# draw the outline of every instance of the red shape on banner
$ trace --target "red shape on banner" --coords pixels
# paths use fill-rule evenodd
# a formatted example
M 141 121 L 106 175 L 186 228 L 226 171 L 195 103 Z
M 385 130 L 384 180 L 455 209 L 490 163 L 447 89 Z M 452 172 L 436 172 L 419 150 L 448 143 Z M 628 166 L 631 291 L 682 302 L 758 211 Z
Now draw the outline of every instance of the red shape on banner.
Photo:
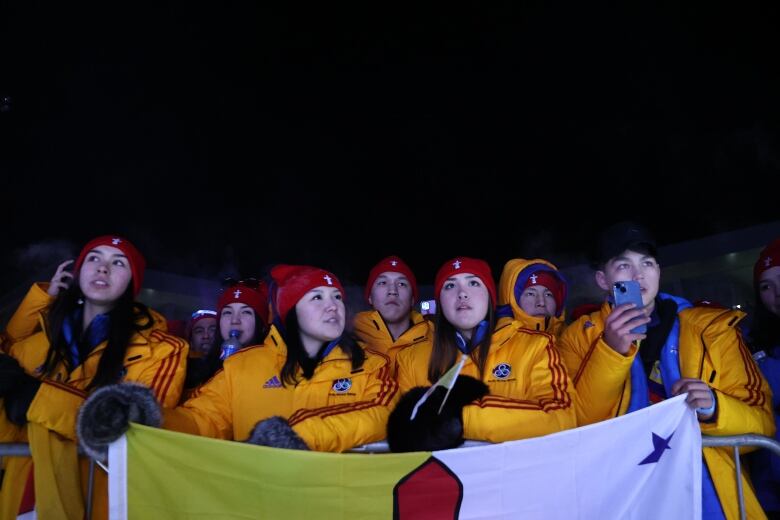
M 394 502 L 394 519 L 401 520 L 418 520 L 457 519 L 463 497 L 463 485 L 456 475 L 442 462 L 432 456 L 420 466 L 400 480 L 396 485 L 393 492 Z

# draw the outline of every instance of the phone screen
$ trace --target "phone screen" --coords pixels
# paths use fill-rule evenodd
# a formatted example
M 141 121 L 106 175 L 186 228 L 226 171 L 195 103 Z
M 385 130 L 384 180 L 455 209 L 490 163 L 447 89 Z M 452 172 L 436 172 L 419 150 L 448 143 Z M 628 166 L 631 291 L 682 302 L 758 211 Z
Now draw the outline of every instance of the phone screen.
M 639 283 L 633 280 L 621 281 L 613 283 L 613 295 L 616 306 L 627 303 L 633 303 L 637 309 L 642 309 L 644 306 L 642 301 L 641 290 Z M 645 333 L 647 329 L 646 324 L 643 323 L 631 329 L 631 333 Z

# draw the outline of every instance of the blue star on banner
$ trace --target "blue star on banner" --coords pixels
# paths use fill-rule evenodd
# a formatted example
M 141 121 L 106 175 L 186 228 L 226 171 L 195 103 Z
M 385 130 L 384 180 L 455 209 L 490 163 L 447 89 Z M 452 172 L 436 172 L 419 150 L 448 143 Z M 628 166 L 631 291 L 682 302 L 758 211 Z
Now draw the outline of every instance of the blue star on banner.
M 669 443 L 674 434 L 674 431 L 669 437 L 665 439 L 655 433 L 652 433 L 652 439 L 654 447 L 653 451 L 637 465 L 641 465 L 653 463 L 657 463 L 660 459 L 665 450 L 671 450 Z

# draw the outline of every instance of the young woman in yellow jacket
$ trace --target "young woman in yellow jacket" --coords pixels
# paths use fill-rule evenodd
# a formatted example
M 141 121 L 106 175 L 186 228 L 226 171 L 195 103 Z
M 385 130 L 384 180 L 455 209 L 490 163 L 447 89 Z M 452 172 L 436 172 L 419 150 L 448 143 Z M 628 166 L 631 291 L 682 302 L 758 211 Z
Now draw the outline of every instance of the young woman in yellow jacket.
M 526 329 L 516 320 L 494 330 L 496 292 L 489 266 L 482 260 L 461 257 L 445 262 L 436 275 L 434 291 L 438 302 L 433 341 L 400 351 L 397 358 L 398 381 L 402 393 L 408 392 L 394 411 L 388 426 L 388 442 L 394 451 L 428 450 L 455 447 L 466 439 L 496 442 L 540 436 L 574 427 L 573 389 L 550 334 Z M 461 404 L 438 412 L 444 392 L 428 400 L 430 404 L 420 407 L 416 420 L 410 420 L 412 408 L 427 387 L 438 381 L 464 355 L 465 359 L 460 377 L 446 403 Z
M 3 351 L 0 355 L 0 398 L 3 402 L 0 418 L 0 442 L 29 442 L 32 458 L 5 458 L 5 473 L 0 491 L 0 519 L 10 519 L 31 509 L 34 489 L 34 506 L 39 518 L 45 518 L 54 513 L 74 518 L 84 517 L 88 461 L 77 459 L 76 426 L 77 413 L 85 398 L 99 388 L 122 381 L 133 381 L 148 387 L 158 401 L 169 408 L 178 402 L 184 378 L 187 353 L 187 343 L 167 334 L 163 317 L 134 300 L 141 286 L 145 264 L 143 256 L 128 240 L 114 236 L 103 236 L 90 241 L 82 250 L 71 273 L 65 269 L 72 261 L 61 264 L 50 283 L 34 285 L 8 324 L 3 336 Z M 106 517 L 106 475 L 98 470 L 92 504 L 93 518 Z
M 315 267 L 279 265 L 270 272 L 277 288 L 272 290 L 276 321 L 262 345 L 243 349 L 225 360 L 222 370 L 197 390 L 191 399 L 176 409 L 164 411 L 162 426 L 167 429 L 222 439 L 243 441 L 274 447 L 340 452 L 362 444 L 384 439 L 389 406 L 395 402 L 397 389 L 387 357 L 362 349 L 344 334 L 345 320 L 344 291 L 338 279 L 330 272 Z M 105 408 L 102 402 L 124 397 L 126 390 L 108 388 L 103 396 L 97 395 L 86 405 L 79 422 L 82 443 L 86 449 L 101 451 L 127 428 L 105 429 L 99 415 Z

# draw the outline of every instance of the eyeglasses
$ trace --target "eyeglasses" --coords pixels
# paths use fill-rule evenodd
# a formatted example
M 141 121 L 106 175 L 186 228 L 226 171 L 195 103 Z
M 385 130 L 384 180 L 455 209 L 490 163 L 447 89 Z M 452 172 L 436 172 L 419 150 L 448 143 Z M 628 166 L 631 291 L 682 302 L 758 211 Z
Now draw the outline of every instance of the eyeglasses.
M 195 319 L 199 317 L 206 316 L 211 316 L 216 317 L 217 315 L 216 311 L 210 310 L 201 309 L 196 311 L 192 313 L 191 318 L 191 319 Z
M 238 280 L 232 277 L 226 277 L 221 282 L 223 287 L 225 288 L 234 286 L 239 285 L 254 289 L 256 289 L 262 284 L 262 280 L 260 280 L 254 277 L 250 277 Z

